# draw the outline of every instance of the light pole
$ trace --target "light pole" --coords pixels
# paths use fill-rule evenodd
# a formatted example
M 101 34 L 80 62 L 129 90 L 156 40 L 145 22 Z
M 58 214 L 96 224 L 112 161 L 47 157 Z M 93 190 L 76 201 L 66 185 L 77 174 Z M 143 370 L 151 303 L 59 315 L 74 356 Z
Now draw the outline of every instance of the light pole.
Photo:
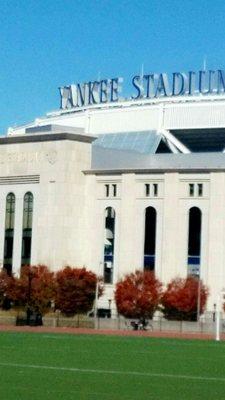
M 223 310 L 223 302 L 225 298 L 225 288 L 223 287 L 218 293 L 217 298 L 217 302 L 218 303 L 214 304 L 215 316 L 216 328 L 215 335 L 215 339 L 216 341 L 220 341 L 220 332 L 221 314 L 221 305 Z
M 200 318 L 201 302 L 201 282 L 200 269 L 200 265 L 199 268 L 199 272 L 198 285 L 197 300 L 197 321 L 198 323 Z
M 97 277 L 96 285 L 95 296 L 95 304 L 94 313 L 94 317 L 97 318 L 97 314 L 98 302 L 98 298 L 99 288 L 98 275 Z
M 216 341 L 220 341 L 220 311 L 221 301 L 221 297 L 219 293 L 217 297 L 216 314 L 216 337 L 215 339 Z
M 111 307 L 112 299 L 108 299 L 109 309 L 108 318 L 111 318 Z
M 95 297 L 95 302 L 94 313 L 94 317 L 97 318 L 98 303 L 99 289 L 99 277 L 101 272 L 102 266 L 103 263 L 101 262 L 100 261 L 98 271 L 96 284 Z

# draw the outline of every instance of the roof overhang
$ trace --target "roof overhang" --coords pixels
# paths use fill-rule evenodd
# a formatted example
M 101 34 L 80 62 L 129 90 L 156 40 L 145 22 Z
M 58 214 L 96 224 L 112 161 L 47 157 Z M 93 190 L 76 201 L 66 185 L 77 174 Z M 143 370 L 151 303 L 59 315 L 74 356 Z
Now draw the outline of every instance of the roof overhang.
M 207 128 L 185 129 L 173 129 L 169 132 L 180 142 L 185 146 L 192 152 L 222 152 L 225 147 L 225 127 L 219 128 Z

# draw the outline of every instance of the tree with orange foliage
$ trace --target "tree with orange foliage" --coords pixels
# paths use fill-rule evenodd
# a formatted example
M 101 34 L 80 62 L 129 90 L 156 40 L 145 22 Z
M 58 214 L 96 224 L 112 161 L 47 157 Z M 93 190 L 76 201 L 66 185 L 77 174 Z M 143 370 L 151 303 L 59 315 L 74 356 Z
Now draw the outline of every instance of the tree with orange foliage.
M 68 266 L 61 270 L 56 273 L 56 307 L 64 314 L 68 316 L 72 316 L 79 313 L 85 313 L 92 309 L 95 298 L 97 280 L 97 276 L 92 272 L 85 269 L 87 268 L 72 268 Z M 101 295 L 103 290 L 100 283 L 99 290 L 99 295 Z
M 42 315 L 46 313 L 50 309 L 51 303 L 55 296 L 55 290 L 54 273 L 49 271 L 47 267 L 43 265 L 39 265 L 35 266 L 23 266 L 21 269 L 21 274 L 19 278 L 11 276 L 10 281 L 8 288 L 8 294 L 10 298 L 14 301 L 15 305 L 20 306 L 25 308 L 28 313 L 39 313 Z
M 161 299 L 162 293 L 162 285 L 160 281 L 156 278 L 153 272 L 147 271 L 135 271 L 137 272 L 126 275 L 124 279 L 117 283 L 115 293 L 115 299 L 117 307 L 118 312 L 122 315 L 128 318 L 151 319 L 159 304 Z
M 162 311 L 164 315 L 167 319 L 174 320 L 186 320 L 193 321 L 197 319 L 197 314 L 198 302 L 199 300 L 199 313 L 202 314 L 205 308 L 209 292 L 207 287 L 197 278 L 190 276 L 185 279 L 179 278 L 174 279 L 168 284 L 166 289 L 162 298 Z

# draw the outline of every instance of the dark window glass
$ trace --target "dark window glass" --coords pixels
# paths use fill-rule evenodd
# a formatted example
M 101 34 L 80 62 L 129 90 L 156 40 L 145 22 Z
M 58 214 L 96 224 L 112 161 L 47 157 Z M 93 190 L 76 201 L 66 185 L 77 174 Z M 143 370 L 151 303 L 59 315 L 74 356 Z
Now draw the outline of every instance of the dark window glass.
M 115 184 L 112 185 L 113 193 L 113 197 L 116 197 L 117 195 L 117 185 Z
M 198 196 L 200 196 L 200 198 L 203 194 L 203 184 L 198 184 Z
M 105 196 L 108 197 L 109 197 L 109 184 L 106 184 L 105 187 Z
M 150 184 L 145 184 L 145 195 L 146 197 L 150 196 Z
M 14 231 L 15 209 L 15 196 L 12 192 L 7 195 L 6 201 L 6 205 L 5 224 L 5 231 L 4 252 L 4 257 L 3 266 L 7 271 L 10 275 L 12 271 L 13 253 Z
M 192 207 L 189 211 L 189 224 L 188 245 L 188 265 L 194 265 L 192 266 L 200 265 L 200 261 L 201 241 L 201 211 L 200 209 L 196 207 Z
M 153 184 L 153 196 L 156 197 L 158 196 L 158 184 Z
M 147 207 L 145 213 L 145 233 L 144 254 L 144 269 L 153 271 L 155 267 L 155 258 L 156 236 L 156 210 L 152 207 Z
M 31 254 L 31 247 L 32 231 L 33 209 L 33 195 L 31 192 L 27 192 L 24 197 L 23 212 L 23 222 L 22 243 L 22 257 L 21 264 L 24 265 L 28 265 L 30 264 Z
M 194 184 L 189 184 L 189 194 L 190 196 L 194 196 Z

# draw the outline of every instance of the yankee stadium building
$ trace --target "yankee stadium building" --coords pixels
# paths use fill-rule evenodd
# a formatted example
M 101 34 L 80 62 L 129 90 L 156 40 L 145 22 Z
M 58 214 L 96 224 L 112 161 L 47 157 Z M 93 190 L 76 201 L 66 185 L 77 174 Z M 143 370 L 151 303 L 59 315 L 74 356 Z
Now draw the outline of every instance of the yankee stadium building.
M 135 76 L 131 79 L 131 98 L 122 98 L 122 78 L 116 78 L 60 87 L 61 108 L 29 124 L 15 128 L 9 128 L 7 135 L 0 138 L 0 264 L 10 272 L 18 274 L 22 264 L 45 264 L 53 270 L 61 269 L 64 265 L 85 266 L 105 278 L 105 292 L 98 306 L 107 309 L 113 300 L 115 283 L 127 273 L 140 269 L 154 270 L 158 278 L 165 284 L 175 277 L 185 277 L 189 274 L 200 276 L 210 290 L 207 308 L 211 312 L 225 285 L 225 71 L 219 70 L 166 74 L 154 74 Z

